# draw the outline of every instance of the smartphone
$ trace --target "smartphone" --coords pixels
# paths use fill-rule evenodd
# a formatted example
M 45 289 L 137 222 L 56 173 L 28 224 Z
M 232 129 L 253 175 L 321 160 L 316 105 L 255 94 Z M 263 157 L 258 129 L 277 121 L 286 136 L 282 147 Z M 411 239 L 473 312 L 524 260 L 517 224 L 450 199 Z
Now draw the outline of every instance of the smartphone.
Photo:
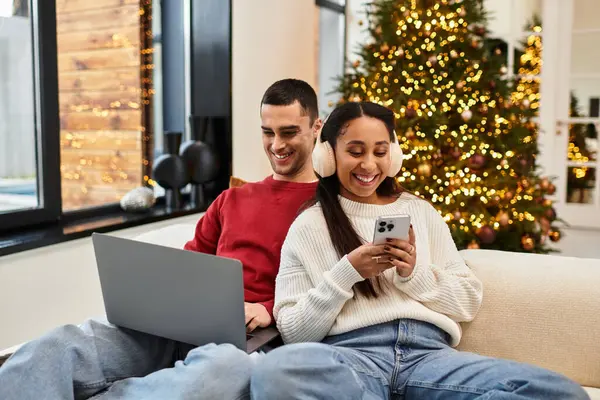
M 374 231 L 373 244 L 378 245 L 384 244 L 388 238 L 405 240 L 409 241 L 409 231 L 411 223 L 410 216 L 405 214 L 400 215 L 386 216 L 381 216 L 377 218 Z

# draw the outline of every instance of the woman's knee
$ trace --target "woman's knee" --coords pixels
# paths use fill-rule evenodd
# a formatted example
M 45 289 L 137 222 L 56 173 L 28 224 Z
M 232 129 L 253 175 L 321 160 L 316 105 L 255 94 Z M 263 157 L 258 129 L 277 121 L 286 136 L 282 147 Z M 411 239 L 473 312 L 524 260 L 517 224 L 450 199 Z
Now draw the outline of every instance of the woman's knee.
M 528 368 L 520 374 L 505 380 L 504 384 L 509 388 L 511 392 L 521 394 L 526 397 L 529 395 L 536 398 L 552 398 L 568 400 L 589 400 L 589 397 L 581 385 L 561 374 L 535 366 L 528 366 Z

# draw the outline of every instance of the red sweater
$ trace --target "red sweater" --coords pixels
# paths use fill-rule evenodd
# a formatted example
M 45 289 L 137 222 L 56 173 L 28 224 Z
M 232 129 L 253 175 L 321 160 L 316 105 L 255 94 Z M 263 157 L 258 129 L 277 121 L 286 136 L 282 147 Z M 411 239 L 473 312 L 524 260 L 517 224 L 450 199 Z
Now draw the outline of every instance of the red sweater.
M 247 183 L 241 187 L 227 189 L 217 197 L 197 224 L 194 239 L 185 244 L 184 249 L 237 259 L 242 261 L 245 296 L 246 302 L 263 304 L 273 319 L 273 308 L 276 276 L 279 268 L 281 247 L 289 229 L 303 203 L 314 196 L 317 183 L 297 183 L 277 181 L 269 177 L 260 182 Z

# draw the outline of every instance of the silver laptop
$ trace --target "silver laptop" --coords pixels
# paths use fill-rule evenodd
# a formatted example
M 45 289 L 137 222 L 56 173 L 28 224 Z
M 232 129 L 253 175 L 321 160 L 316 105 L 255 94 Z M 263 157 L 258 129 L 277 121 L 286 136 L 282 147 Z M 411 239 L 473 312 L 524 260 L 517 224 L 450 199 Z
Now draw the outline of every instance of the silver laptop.
M 242 263 L 237 260 L 199 253 L 101 234 L 94 233 L 92 237 L 107 318 L 111 324 L 198 346 L 210 343 L 230 343 L 250 354 L 280 335 L 275 328 L 258 329 L 247 336 L 245 326 Z

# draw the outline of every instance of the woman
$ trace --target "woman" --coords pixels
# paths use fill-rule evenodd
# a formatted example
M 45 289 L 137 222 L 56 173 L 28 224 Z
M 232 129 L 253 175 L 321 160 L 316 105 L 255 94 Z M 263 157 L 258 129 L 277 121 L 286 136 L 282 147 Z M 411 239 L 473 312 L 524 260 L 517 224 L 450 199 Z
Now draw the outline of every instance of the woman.
M 280 271 L 277 278 L 274 314 L 284 341 L 292 344 L 276 349 L 260 359 L 254 370 L 251 383 L 252 397 L 259 399 L 375 399 L 390 398 L 423 399 L 588 399 L 580 386 L 555 373 L 531 366 L 454 350 L 461 337 L 460 322 L 472 321 L 482 302 L 482 285 L 466 265 L 457 250 L 446 223 L 429 203 L 400 189 L 393 178 L 400 170 L 402 155 L 394 131 L 394 113 L 386 108 L 372 103 L 347 103 L 334 110 L 325 124 L 313 154 L 313 164 L 320 177 L 315 202 L 299 216 L 290 229 L 282 250 Z M 373 236 L 376 217 L 409 214 L 412 224 L 409 241 L 389 240 L 386 245 L 376 246 L 367 242 Z

